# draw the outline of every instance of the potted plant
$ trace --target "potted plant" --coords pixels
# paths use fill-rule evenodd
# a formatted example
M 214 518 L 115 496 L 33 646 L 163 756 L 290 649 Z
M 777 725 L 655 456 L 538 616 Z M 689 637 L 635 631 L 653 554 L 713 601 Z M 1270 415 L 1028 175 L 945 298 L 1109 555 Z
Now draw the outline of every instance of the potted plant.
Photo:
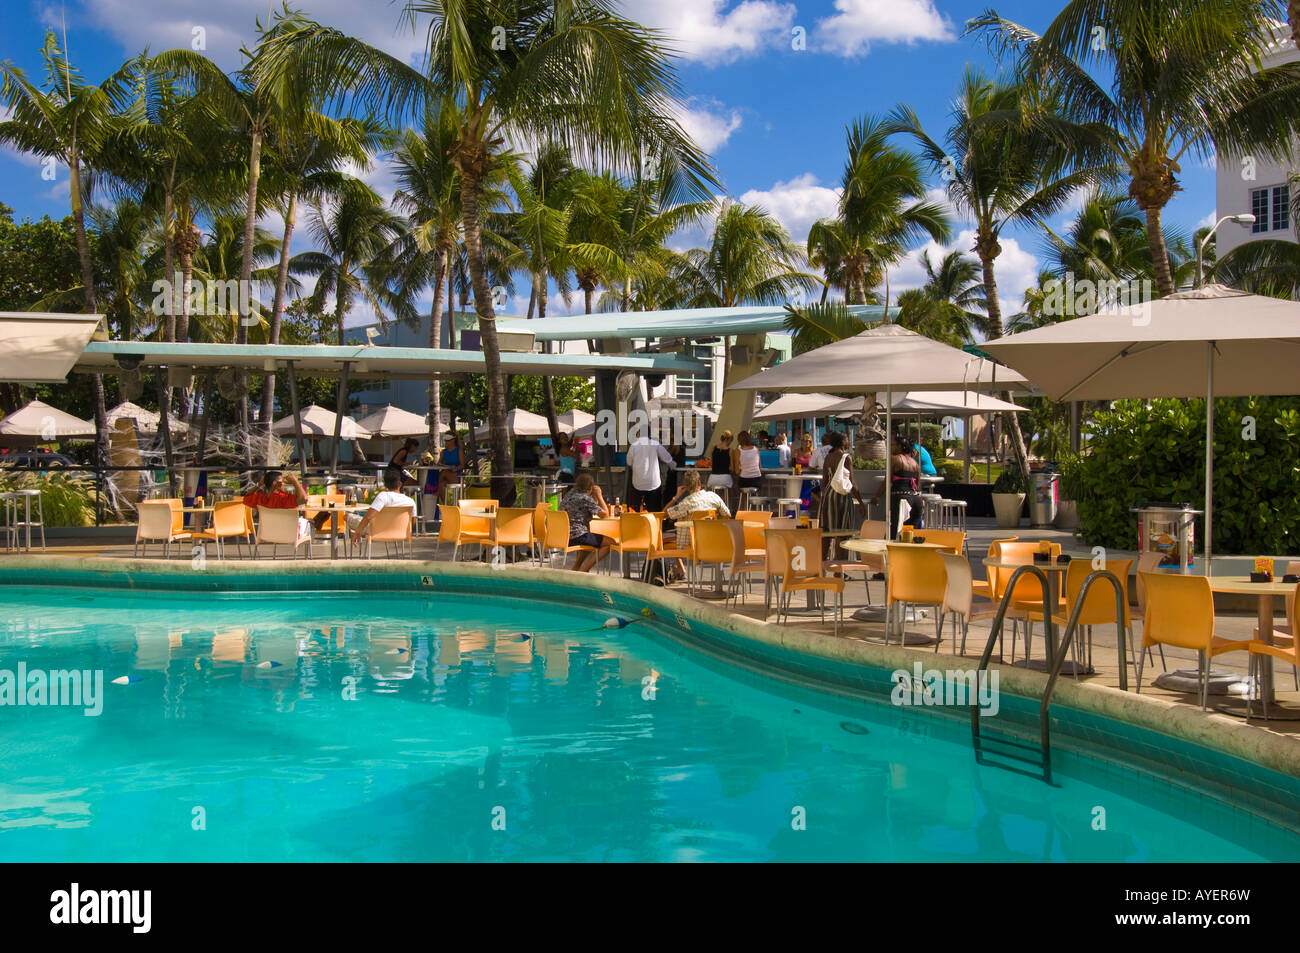
M 1054 524 L 1058 529 L 1076 529 L 1079 525 L 1077 505 L 1083 491 L 1082 470 L 1079 458 L 1075 453 L 1063 456 L 1059 463 L 1060 473 L 1058 484 L 1058 509 Z
M 884 480 L 886 462 L 883 458 L 879 459 L 871 458 L 855 458 L 854 463 L 854 470 L 853 477 L 855 486 L 864 500 L 869 500 L 874 497 Z
M 1012 466 L 1002 472 L 991 488 L 991 494 L 998 527 L 1004 529 L 1019 527 L 1021 512 L 1029 491 L 1029 485 L 1017 467 Z

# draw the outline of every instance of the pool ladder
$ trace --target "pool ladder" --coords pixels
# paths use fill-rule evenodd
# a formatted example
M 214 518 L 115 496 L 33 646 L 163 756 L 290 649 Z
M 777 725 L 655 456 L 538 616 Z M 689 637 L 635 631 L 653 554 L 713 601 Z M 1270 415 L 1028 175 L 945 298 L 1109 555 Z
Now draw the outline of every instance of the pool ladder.
M 970 707 L 973 745 L 976 761 L 1039 778 L 1048 784 L 1052 784 L 1049 708 L 1053 691 L 1068 649 L 1073 643 L 1079 616 L 1089 590 L 1098 579 L 1108 580 L 1116 593 L 1117 614 L 1119 678 L 1121 691 L 1127 691 L 1127 669 L 1125 653 L 1127 594 L 1124 586 L 1112 572 L 1102 569 L 1091 572 L 1082 585 L 1058 647 L 1053 654 L 1050 635 L 1045 633 L 1048 656 L 1049 679 L 1040 701 L 1040 739 L 1038 747 L 1008 735 L 992 732 L 981 721 L 978 693 Z M 1045 627 L 1052 625 L 1048 603 L 1049 587 L 1046 574 L 1034 565 L 1028 564 L 1016 569 L 1008 581 L 977 670 L 976 685 L 983 685 L 995 642 L 1000 639 L 1005 618 L 1017 580 L 1027 572 L 1037 577 L 1042 591 Z M 1007 761 L 1030 766 L 1025 769 Z M 1078 681 L 1078 667 L 1073 674 Z

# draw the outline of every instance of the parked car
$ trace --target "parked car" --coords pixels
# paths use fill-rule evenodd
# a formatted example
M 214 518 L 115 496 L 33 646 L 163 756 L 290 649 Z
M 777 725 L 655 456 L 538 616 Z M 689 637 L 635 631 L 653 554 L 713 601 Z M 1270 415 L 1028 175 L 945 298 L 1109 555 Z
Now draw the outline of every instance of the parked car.
M 77 465 L 74 460 L 63 454 L 45 451 L 22 451 L 14 452 L 0 453 L 0 467 L 19 469 L 45 470 Z

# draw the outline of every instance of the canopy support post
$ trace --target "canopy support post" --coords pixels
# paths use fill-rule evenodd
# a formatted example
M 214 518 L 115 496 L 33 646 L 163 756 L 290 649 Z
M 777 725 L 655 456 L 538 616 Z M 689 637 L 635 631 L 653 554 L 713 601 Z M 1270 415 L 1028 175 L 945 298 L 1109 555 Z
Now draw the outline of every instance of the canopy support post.
M 894 537 L 892 523 L 892 443 L 893 439 L 892 422 L 892 386 L 886 388 L 886 457 L 885 480 L 885 508 L 886 540 L 892 541 Z
M 301 478 L 305 482 L 307 478 L 306 458 L 299 414 L 300 411 L 298 397 L 295 360 L 286 361 L 287 374 L 291 405 L 291 411 L 295 425 L 295 440 Z M 268 429 L 268 447 L 271 433 Z
M 1205 574 L 1207 578 L 1211 576 L 1213 500 L 1214 412 L 1214 360 L 1215 342 L 1211 341 L 1207 343 L 1207 387 L 1206 410 L 1206 456 L 1204 534 Z
M 338 394 L 336 416 L 331 453 L 330 476 L 330 483 L 337 485 L 337 468 L 341 430 L 341 422 L 346 410 L 347 399 L 350 371 L 350 362 L 344 361 L 342 365 L 342 372 Z

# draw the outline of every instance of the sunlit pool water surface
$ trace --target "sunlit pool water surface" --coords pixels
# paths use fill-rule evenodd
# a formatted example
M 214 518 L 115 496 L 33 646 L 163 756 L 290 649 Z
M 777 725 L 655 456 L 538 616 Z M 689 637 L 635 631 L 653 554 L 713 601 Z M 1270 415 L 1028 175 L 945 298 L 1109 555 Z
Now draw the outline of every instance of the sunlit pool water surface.
M 622 630 L 600 630 L 604 613 L 513 600 L 394 594 L 205 595 L 13 588 L 4 590 L 0 668 L 103 670 L 105 698 L 97 718 L 68 707 L 0 707 L 0 858 L 11 860 L 976 860 L 1131 861 L 1284 859 L 1300 857 L 1298 836 L 1137 772 L 1102 771 L 1093 759 L 1059 753 L 1056 787 L 973 761 L 968 729 L 930 714 L 824 694 L 747 674 L 676 645 L 643 620 Z

